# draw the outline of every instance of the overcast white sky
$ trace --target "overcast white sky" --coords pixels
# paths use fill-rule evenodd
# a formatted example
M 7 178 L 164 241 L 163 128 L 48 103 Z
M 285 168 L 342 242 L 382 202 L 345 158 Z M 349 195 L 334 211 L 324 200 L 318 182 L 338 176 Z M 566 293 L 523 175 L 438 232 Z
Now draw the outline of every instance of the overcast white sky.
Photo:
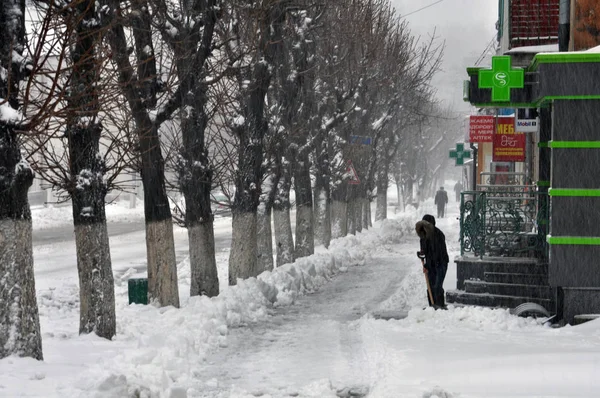
M 462 83 L 467 77 L 466 70 L 467 66 L 473 66 L 496 32 L 495 25 L 498 15 L 498 0 L 442 0 L 441 2 L 406 17 L 413 33 L 426 39 L 435 31 L 440 40 L 445 40 L 445 48 L 442 69 L 434 80 L 437 89 L 439 98 L 456 110 L 468 110 L 470 106 L 462 101 Z M 438 1 L 439 0 L 391 0 L 396 7 L 400 15 L 408 14 Z

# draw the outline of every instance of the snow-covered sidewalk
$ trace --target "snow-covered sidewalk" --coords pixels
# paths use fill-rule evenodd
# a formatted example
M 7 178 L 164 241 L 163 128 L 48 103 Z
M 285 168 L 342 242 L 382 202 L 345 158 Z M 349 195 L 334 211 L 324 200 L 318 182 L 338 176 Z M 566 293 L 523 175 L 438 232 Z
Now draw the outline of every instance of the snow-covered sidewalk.
M 600 322 L 596 321 L 577 327 L 552 329 L 533 320 L 514 317 L 508 311 L 479 308 L 452 308 L 445 312 L 422 308 L 426 302 L 423 274 L 415 254 L 418 246 L 413 225 L 426 209 L 431 211 L 431 203 L 415 212 L 400 214 L 362 233 L 334 241 L 328 251 L 321 247 L 316 254 L 233 286 L 227 287 L 227 251 L 217 255 L 222 292 L 218 298 L 189 297 L 189 264 L 183 260 L 179 266 L 182 309 L 127 305 L 126 272 L 117 278 L 117 335 L 113 341 L 78 334 L 78 290 L 73 281 L 76 269 L 38 275 L 38 291 L 45 361 L 17 358 L 0 359 L 0 396 L 71 397 L 319 397 L 360 396 L 389 398 L 404 397 L 595 397 L 600 389 Z M 446 234 L 451 257 L 458 253 L 456 209 L 437 223 Z M 387 321 L 373 318 L 374 311 L 409 310 L 407 319 Z M 451 263 L 445 287 L 454 289 L 456 268 Z

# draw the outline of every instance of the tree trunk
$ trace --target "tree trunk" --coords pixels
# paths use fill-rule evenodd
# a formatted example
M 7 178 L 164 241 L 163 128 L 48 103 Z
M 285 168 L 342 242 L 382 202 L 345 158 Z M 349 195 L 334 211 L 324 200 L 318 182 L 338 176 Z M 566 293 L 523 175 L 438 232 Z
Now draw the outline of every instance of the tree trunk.
M 351 235 L 355 235 L 356 233 L 356 219 L 355 214 L 356 210 L 355 209 L 355 199 L 353 198 L 349 198 L 347 206 L 348 211 L 347 212 L 347 233 Z
M 111 27 L 110 43 L 112 52 L 112 57 L 118 68 L 119 80 L 131 111 L 139 143 L 142 184 L 144 189 L 144 196 L 148 274 L 148 297 L 162 306 L 172 305 L 179 308 L 179 297 L 177 281 L 177 273 L 171 212 L 165 187 L 164 168 L 164 160 L 162 156 L 158 131 L 158 125 L 153 122 L 146 107 L 154 102 L 152 90 L 145 90 L 145 82 L 156 77 L 151 75 L 152 68 L 141 65 L 136 75 L 129 59 L 129 48 L 123 26 L 115 22 Z M 134 32 L 137 42 L 148 37 L 137 28 Z M 135 15 L 147 17 L 148 10 Z M 144 64 L 150 63 L 154 58 L 153 51 L 149 59 Z M 119 4 L 111 0 L 111 5 L 118 9 Z
M 33 358 L 43 360 L 38 310 L 36 298 L 32 248 L 32 231 L 31 216 L 19 219 L 7 217 L 0 218 L 0 258 L 0 272 L 3 276 L 0 285 L 0 359 L 13 355 Z
M 265 271 L 272 271 L 274 267 L 273 252 L 272 212 L 277 192 L 277 186 L 281 177 L 281 167 L 277 160 L 278 154 L 276 154 L 270 171 L 270 175 L 263 182 L 258 210 L 257 242 L 258 246 L 257 272 L 259 274 Z
M 164 161 L 161 154 L 158 136 L 156 129 L 151 127 L 147 131 L 141 125 L 138 129 L 140 144 L 142 148 L 142 166 L 141 173 L 144 190 L 144 196 L 146 231 L 146 240 L 148 271 L 148 292 L 150 300 L 155 300 L 162 306 L 171 306 L 179 307 L 179 298 L 172 218 L 166 193 L 164 175 Z
M 75 229 L 75 238 L 80 291 L 80 318 L 79 333 L 94 333 L 109 340 L 116 334 L 116 326 L 114 284 L 105 211 L 105 202 L 106 188 L 103 181 L 102 163 L 99 159 L 100 126 L 91 126 L 85 129 L 68 128 L 70 160 L 70 171 L 76 185 L 71 192 L 73 217 Z
M 229 263 L 229 285 L 235 285 L 238 278 L 245 279 L 252 276 L 256 276 L 257 266 L 257 212 L 262 176 L 263 140 L 267 127 L 264 117 L 265 96 L 270 82 L 269 66 L 265 63 L 257 62 L 254 66 L 251 89 L 244 105 L 244 119 L 246 123 L 241 134 L 239 143 L 238 172 L 236 178 L 236 189 L 232 211 L 233 215 L 232 225 L 233 229 L 232 242 Z
M 314 241 L 313 212 L 312 193 L 310 175 L 310 163 L 307 155 L 303 155 L 295 164 L 294 183 L 296 202 L 296 239 L 295 244 L 294 259 L 310 256 L 314 253 Z
M 332 222 L 332 238 L 334 239 L 346 236 L 348 233 L 349 213 L 351 210 L 346 195 L 348 188 L 344 182 L 343 185 L 336 188 L 332 194 L 332 199 L 333 199 L 331 212 Z
M 0 116 L 0 186 L 0 359 L 13 355 L 43 359 L 39 317 L 36 296 L 33 261 L 31 216 L 27 194 L 33 180 L 33 173 L 26 161 L 22 157 L 18 132 L 22 130 L 17 117 L 11 119 L 11 115 L 16 115 L 20 107 L 19 92 L 19 83 L 24 80 L 27 69 L 22 57 L 25 51 L 25 0 L 4 0 L 0 6 Z
M 413 181 L 412 177 L 408 177 L 406 182 L 406 186 L 404 192 L 404 200 L 405 206 L 408 205 L 414 205 L 414 188 Z
M 239 132 L 238 165 L 236 179 L 236 189 L 233 207 L 233 230 L 231 252 L 229 262 L 229 284 L 236 284 L 238 278 L 245 278 L 249 276 L 256 276 L 257 248 L 257 212 L 263 171 L 262 166 L 264 146 L 264 137 L 268 129 L 268 122 L 265 117 L 265 98 L 272 79 L 271 71 L 275 69 L 273 62 L 276 47 L 283 39 L 283 24 L 285 20 L 286 10 L 283 2 L 267 2 L 260 11 L 261 17 L 256 20 L 258 31 L 254 57 L 248 76 L 242 77 L 240 90 L 245 96 L 241 107 L 244 124 Z
M 80 318 L 79 333 L 94 333 L 101 337 L 111 339 L 116 333 L 115 299 L 114 294 L 114 280 L 112 272 L 108 233 L 106 221 L 87 223 L 81 221 L 81 216 L 75 223 L 75 235 L 80 291 Z
M 181 105 L 187 110 L 181 124 L 182 141 L 181 156 L 178 165 L 178 182 L 185 199 L 185 223 L 188 229 L 191 277 L 190 296 L 203 295 L 213 297 L 219 295 L 219 284 L 215 252 L 215 244 L 213 226 L 214 217 L 211 207 L 211 190 L 213 175 L 205 144 L 205 133 L 208 122 L 204 106 L 207 102 L 205 88 L 201 87 L 195 87 L 195 82 L 190 82 L 190 87 L 185 92 L 194 94 L 185 96 Z M 195 71 L 186 71 L 186 66 L 179 65 L 182 78 Z M 200 75 L 196 80 L 201 79 Z
M 328 153 L 323 134 L 319 134 L 318 138 L 315 141 L 316 165 L 315 163 L 316 171 L 314 193 L 314 217 L 315 239 L 315 244 L 321 244 L 328 248 L 332 237 L 331 224 L 331 192 L 330 187 L 331 173 Z
M 375 220 L 379 221 L 383 220 L 387 218 L 387 191 L 389 182 L 388 179 L 388 163 L 384 161 L 379 163 L 379 167 L 377 181 L 377 188 L 376 211 Z
M 397 183 L 397 192 L 398 202 L 396 208 L 396 209 L 401 208 L 404 210 L 405 210 L 405 203 L 403 191 L 401 183 Z
M 294 262 L 293 250 L 294 246 L 291 224 L 290 208 L 274 209 L 273 213 L 274 223 L 274 228 L 276 240 L 276 261 L 277 267 L 283 266 L 281 265 Z
M 363 218 L 364 198 L 361 196 L 354 199 L 354 215 L 356 228 L 356 232 L 362 232 L 363 228 Z
M 362 224 L 364 229 L 368 229 L 372 226 L 371 217 L 371 203 L 368 197 L 363 202 L 363 208 L 362 213 L 363 219 Z
M 272 271 L 274 266 L 273 261 L 273 253 L 272 236 L 271 221 L 272 206 L 263 201 L 259 204 L 258 211 L 258 225 L 257 229 L 258 249 L 257 272 L 259 274 L 265 271 Z
M 33 174 L 27 163 L 22 159 L 16 133 L 17 127 L 4 120 L 0 122 L 0 324 L 0 359 L 12 355 L 31 357 L 39 360 L 43 359 L 38 309 L 36 297 L 33 261 L 31 215 L 27 195 L 28 190 L 33 180 Z M 6 95 L 6 85 L 2 85 L 0 94 Z M 0 82 L 5 83 L 4 79 L 0 76 Z M 8 107 L 7 103 L 1 106 Z
M 203 295 L 213 297 L 219 295 L 219 284 L 215 253 L 213 222 L 214 218 L 211 207 L 211 191 L 213 180 L 213 171 L 208 156 L 205 140 L 208 119 L 206 108 L 208 102 L 207 87 L 204 83 L 208 67 L 207 60 L 210 56 L 215 24 L 217 19 L 214 9 L 214 0 L 210 0 L 191 8 L 184 8 L 185 20 L 203 19 L 203 29 L 199 31 L 187 28 L 180 38 L 170 43 L 174 50 L 181 93 L 181 110 L 182 118 L 181 127 L 182 143 L 180 160 L 177 167 L 179 187 L 185 198 L 185 223 L 188 229 L 191 277 L 190 296 Z M 144 42 L 149 41 L 144 37 Z
M 314 215 L 315 237 L 315 246 L 320 244 L 327 248 L 329 247 L 331 239 L 331 207 L 330 200 L 324 187 L 320 186 L 315 186 L 314 195 Z
M 380 221 L 386 219 L 387 219 L 387 193 L 382 192 L 380 188 L 378 187 L 377 193 L 376 206 L 376 214 L 375 219 L 376 221 Z M 400 196 L 399 199 L 400 201 Z
M 291 178 L 291 171 L 289 162 L 284 159 L 283 163 L 280 167 L 281 173 L 276 189 L 276 194 L 273 209 L 274 229 L 276 245 L 276 263 L 278 267 L 294 261 L 294 243 L 291 224 L 290 210 L 291 208 L 290 200 Z
M 173 226 L 171 218 L 167 219 L 159 220 L 148 219 L 148 210 L 146 210 L 146 243 L 148 266 L 148 291 L 149 299 L 157 301 L 160 306 L 171 306 L 179 307 L 179 294 L 177 280 L 177 272 L 174 245 Z M 145 186 L 145 202 L 148 202 L 146 191 Z
M 213 297 L 219 295 L 219 283 L 215 255 L 215 250 L 213 220 L 208 222 L 196 223 L 188 227 L 189 249 L 191 272 L 191 277 L 190 296 L 205 295 L 209 297 Z
M 229 261 L 229 285 L 237 285 L 237 279 L 246 279 L 256 275 L 257 243 L 257 213 L 245 211 L 234 211 L 232 223 L 232 243 Z
M 98 84 L 100 64 L 95 52 L 101 38 L 96 24 L 90 23 L 97 17 L 94 3 L 90 0 L 77 4 L 75 43 L 71 51 L 71 57 L 75 66 L 71 75 L 67 108 L 67 120 L 66 135 L 68 139 L 69 159 L 71 182 L 69 192 L 72 202 L 80 293 L 80 318 L 79 333 L 94 333 L 109 340 L 116 334 L 116 326 L 114 284 L 105 211 L 105 200 L 107 189 L 104 180 L 106 166 L 100 155 L 100 141 L 103 129 L 99 119 L 99 101 Z

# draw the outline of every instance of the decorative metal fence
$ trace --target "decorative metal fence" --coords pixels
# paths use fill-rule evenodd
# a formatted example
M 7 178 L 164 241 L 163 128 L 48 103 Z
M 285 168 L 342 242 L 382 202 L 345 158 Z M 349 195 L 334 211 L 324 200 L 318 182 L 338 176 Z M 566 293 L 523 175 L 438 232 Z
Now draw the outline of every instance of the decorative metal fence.
M 461 193 L 460 237 L 461 255 L 470 254 L 480 257 L 489 256 L 530 257 L 547 258 L 548 248 L 546 241 L 546 236 L 548 232 L 548 196 L 546 192 L 531 191 L 525 187 L 518 191 L 512 190 L 501 191 L 497 189 L 489 191 L 467 191 Z

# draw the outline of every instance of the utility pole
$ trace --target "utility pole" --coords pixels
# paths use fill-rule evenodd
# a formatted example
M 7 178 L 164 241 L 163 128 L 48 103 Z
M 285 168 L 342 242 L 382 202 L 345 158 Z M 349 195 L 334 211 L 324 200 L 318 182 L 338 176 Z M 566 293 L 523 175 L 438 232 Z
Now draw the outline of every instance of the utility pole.
M 477 168 L 478 150 L 476 146 L 472 143 L 470 143 L 470 147 L 473 151 L 473 173 L 472 190 L 476 192 L 477 186 Z

